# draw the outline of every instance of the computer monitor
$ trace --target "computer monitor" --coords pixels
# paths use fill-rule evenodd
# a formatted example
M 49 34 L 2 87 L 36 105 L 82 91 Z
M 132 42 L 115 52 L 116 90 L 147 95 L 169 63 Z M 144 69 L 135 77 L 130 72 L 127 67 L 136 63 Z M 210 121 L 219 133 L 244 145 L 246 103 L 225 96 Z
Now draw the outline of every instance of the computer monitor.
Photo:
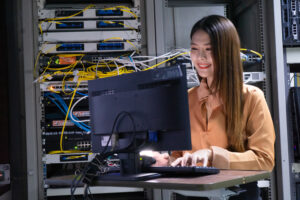
M 141 171 L 139 157 L 139 151 L 146 149 L 152 149 L 158 151 L 187 150 L 191 149 L 191 141 L 187 90 L 186 69 L 182 66 L 172 66 L 168 67 L 160 68 L 107 78 L 93 80 L 88 82 L 89 104 L 91 120 L 91 128 L 92 151 L 95 153 L 100 153 L 104 151 L 108 151 L 113 148 L 115 151 L 122 150 L 119 154 L 122 176 L 139 176 Z

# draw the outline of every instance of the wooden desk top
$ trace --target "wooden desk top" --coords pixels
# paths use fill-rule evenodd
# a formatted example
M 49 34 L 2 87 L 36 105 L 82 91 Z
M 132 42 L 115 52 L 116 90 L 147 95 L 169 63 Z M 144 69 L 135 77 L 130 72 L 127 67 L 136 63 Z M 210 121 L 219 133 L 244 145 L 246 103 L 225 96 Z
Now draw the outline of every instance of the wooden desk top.
M 97 181 L 94 185 L 105 186 L 114 186 L 129 187 L 152 188 L 180 190 L 202 191 L 230 187 L 236 185 L 243 184 L 256 181 L 270 177 L 270 172 L 264 171 L 255 171 L 233 170 L 220 170 L 219 174 L 205 176 L 186 178 L 159 178 L 146 181 Z M 69 182 L 69 187 L 72 180 L 72 176 L 64 177 L 56 177 L 47 179 L 46 183 L 50 185 L 55 181 L 59 183 L 59 180 L 63 181 L 66 187 Z
M 121 186 L 132 187 L 155 188 L 166 189 L 183 190 L 202 191 L 230 187 L 236 185 L 243 184 L 256 181 L 270 177 L 270 172 L 264 171 L 253 171 L 231 170 L 220 170 L 219 174 L 205 176 L 184 178 L 159 178 L 146 181 L 130 182 L 132 181 L 117 182 L 113 181 L 97 182 L 97 185 Z

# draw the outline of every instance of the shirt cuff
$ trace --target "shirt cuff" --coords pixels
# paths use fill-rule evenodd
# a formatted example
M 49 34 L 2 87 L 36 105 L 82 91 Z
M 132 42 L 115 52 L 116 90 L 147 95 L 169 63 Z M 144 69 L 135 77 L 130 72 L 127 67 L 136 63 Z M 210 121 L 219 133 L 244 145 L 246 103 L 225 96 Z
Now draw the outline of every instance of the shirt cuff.
M 211 146 L 211 147 L 213 154 L 212 162 L 212 166 L 221 169 L 228 169 L 230 168 L 229 157 L 229 151 L 223 148 L 222 148 L 215 146 Z

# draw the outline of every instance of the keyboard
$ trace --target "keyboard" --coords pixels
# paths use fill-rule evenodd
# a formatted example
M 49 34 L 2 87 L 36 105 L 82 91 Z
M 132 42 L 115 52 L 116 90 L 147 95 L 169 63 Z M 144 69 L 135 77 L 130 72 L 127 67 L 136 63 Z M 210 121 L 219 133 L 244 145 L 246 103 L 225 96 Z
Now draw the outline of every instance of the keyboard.
M 217 168 L 213 167 L 191 166 L 179 166 L 173 167 L 169 166 L 167 167 L 149 167 L 145 169 L 145 171 L 159 173 L 165 176 L 201 176 L 214 174 L 218 174 L 220 170 Z

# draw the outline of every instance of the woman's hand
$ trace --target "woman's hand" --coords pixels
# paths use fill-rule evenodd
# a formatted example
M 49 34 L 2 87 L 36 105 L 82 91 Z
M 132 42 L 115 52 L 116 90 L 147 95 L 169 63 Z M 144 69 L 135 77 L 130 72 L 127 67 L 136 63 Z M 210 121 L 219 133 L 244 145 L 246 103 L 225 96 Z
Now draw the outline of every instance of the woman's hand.
M 208 163 L 212 161 L 212 150 L 208 149 L 201 149 L 191 154 L 189 153 L 185 153 L 184 156 L 177 159 L 173 162 L 172 161 L 171 166 L 196 166 L 198 162 L 202 162 L 204 167 L 206 167 Z
M 169 166 L 169 158 L 170 158 L 168 153 L 165 153 L 161 154 L 158 152 L 154 151 L 153 154 L 153 156 L 152 156 L 156 161 L 156 163 L 151 166 L 157 167 L 168 166 Z

